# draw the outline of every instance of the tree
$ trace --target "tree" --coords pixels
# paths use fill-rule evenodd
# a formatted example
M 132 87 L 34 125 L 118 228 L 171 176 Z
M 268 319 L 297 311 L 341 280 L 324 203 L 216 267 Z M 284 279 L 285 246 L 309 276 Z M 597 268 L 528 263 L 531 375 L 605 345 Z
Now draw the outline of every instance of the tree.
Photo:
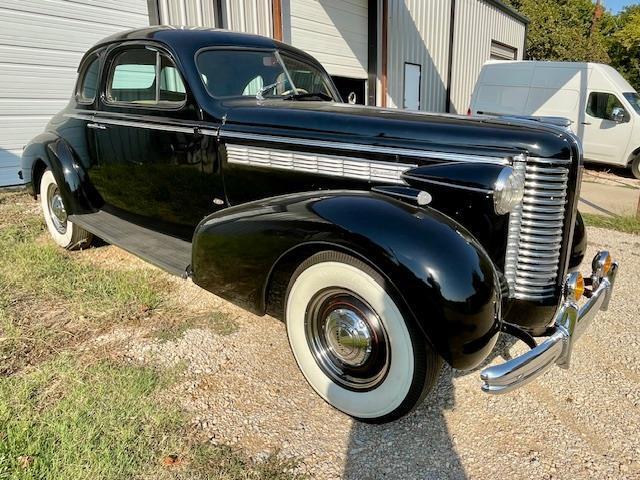
M 631 84 L 636 90 L 640 90 L 640 5 L 636 5 L 628 7 L 616 17 L 614 24 L 608 27 L 609 50 L 609 54 L 611 58 L 611 65 L 619 71 Z
M 591 0 L 511 0 L 513 6 L 530 19 L 529 31 L 527 41 L 527 54 L 529 58 L 540 60 L 571 61 L 586 61 L 606 63 L 610 62 L 607 47 L 607 43 L 599 24 L 609 24 L 611 15 L 606 12 L 591 33 L 595 6 Z

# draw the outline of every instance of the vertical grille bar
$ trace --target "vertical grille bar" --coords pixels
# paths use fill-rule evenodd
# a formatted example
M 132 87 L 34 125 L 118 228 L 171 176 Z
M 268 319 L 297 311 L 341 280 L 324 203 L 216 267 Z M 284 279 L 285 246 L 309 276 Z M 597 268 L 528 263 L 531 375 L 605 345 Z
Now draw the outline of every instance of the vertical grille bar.
M 525 191 L 523 201 L 510 215 L 505 262 L 505 274 L 512 298 L 528 300 L 542 300 L 554 297 L 564 229 L 565 211 L 569 171 L 566 160 L 543 159 L 533 157 L 519 156 L 514 159 L 513 170 L 525 175 Z

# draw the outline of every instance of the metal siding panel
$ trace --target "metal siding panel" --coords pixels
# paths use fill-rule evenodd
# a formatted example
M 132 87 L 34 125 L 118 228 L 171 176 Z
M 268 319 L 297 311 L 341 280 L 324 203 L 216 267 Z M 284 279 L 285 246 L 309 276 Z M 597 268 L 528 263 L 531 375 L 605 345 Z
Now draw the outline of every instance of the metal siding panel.
M 181 26 L 193 26 L 210 27 L 215 28 L 217 23 L 216 14 L 217 10 L 216 8 L 217 0 L 160 0 L 159 7 L 161 23 L 166 25 Z
M 518 49 L 518 59 L 522 59 L 525 37 L 525 25 L 496 7 L 482 0 L 457 0 L 456 7 L 456 22 L 454 36 L 454 47 L 452 81 L 452 112 L 466 113 L 470 103 L 472 92 L 483 64 L 490 59 L 491 41 L 495 40 Z
M 17 174 L 22 147 L 32 138 L 42 132 L 51 115 L 63 108 L 69 100 L 75 83 L 78 63 L 84 52 L 102 38 L 125 29 L 149 25 L 146 0 L 46 0 L 4 0 L 0 8 L 0 186 L 20 183 Z
M 309 53 L 319 60 L 330 74 L 348 77 L 367 79 L 368 0 L 352 0 L 348 1 L 328 0 L 291 0 L 290 8 L 291 14 L 291 44 Z
M 272 35 L 272 7 L 271 0 L 226 0 L 226 6 L 228 25 L 228 29 L 236 31 L 256 34 L 271 37 Z
M 388 84 L 388 92 L 387 105 L 401 108 L 403 104 L 404 82 L 404 63 L 408 62 L 421 65 L 421 97 L 420 106 L 421 110 L 444 112 L 446 105 L 447 72 L 449 49 L 448 40 L 449 36 L 451 0 L 426 1 L 420 0 L 389 0 L 388 39 L 388 64 L 387 68 Z

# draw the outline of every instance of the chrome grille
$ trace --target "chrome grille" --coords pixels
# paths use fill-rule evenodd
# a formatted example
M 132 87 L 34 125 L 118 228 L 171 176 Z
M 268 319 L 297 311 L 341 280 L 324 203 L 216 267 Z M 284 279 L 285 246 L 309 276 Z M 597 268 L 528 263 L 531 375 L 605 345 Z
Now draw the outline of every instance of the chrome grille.
M 505 274 L 511 296 L 519 299 L 538 300 L 552 297 L 555 292 L 563 235 L 569 173 L 568 165 L 570 160 L 539 159 L 534 157 L 519 156 L 514 159 L 513 166 L 515 174 L 524 175 L 525 185 L 525 193 L 522 203 L 510 213 L 505 266 Z
M 247 165 L 265 168 L 288 170 L 325 175 L 351 178 L 373 182 L 379 182 L 405 184 L 401 174 L 408 170 L 418 165 L 393 162 L 376 161 L 357 157 L 349 157 L 292 151 L 270 148 L 254 147 L 227 143 L 227 163 Z

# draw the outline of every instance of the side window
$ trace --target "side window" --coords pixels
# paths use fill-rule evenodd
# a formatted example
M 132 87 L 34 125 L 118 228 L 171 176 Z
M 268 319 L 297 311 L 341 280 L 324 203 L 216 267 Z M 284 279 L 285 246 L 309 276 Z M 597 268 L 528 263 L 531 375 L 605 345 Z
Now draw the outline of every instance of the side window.
M 589 96 L 586 111 L 591 116 L 611 121 L 614 108 L 620 108 L 624 110 L 624 107 L 614 94 L 597 92 L 592 92 Z
M 77 93 L 77 98 L 80 103 L 85 103 L 89 104 L 94 102 L 96 95 L 98 84 L 98 76 L 99 60 L 98 56 L 94 56 L 88 65 L 82 70 L 81 79 Z
M 167 56 L 160 54 L 160 79 L 159 102 L 162 103 L 173 103 L 180 104 L 186 100 L 186 90 L 178 70 Z
M 186 92 L 184 84 L 177 69 L 168 57 L 154 50 L 145 48 L 134 48 L 118 53 L 111 64 L 108 80 L 107 91 L 107 102 L 112 103 L 119 103 L 160 106 L 180 106 L 186 99 Z

